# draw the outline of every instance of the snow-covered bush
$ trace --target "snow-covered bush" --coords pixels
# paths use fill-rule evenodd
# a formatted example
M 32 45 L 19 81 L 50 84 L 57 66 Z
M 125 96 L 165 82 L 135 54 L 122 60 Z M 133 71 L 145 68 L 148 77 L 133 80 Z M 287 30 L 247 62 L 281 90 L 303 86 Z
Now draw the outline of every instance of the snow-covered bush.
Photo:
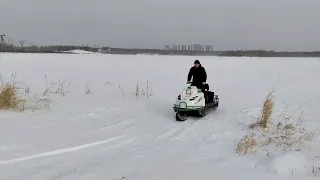
M 67 89 L 69 86 L 70 88 L 71 82 L 65 81 L 67 80 L 61 81 L 60 80 L 56 82 L 57 81 L 53 81 L 49 83 L 48 84 L 47 75 L 45 75 L 46 83 L 46 88 L 43 94 L 44 96 L 48 96 L 48 95 L 53 93 L 54 94 L 58 94 L 62 96 L 66 96 L 69 92 Z

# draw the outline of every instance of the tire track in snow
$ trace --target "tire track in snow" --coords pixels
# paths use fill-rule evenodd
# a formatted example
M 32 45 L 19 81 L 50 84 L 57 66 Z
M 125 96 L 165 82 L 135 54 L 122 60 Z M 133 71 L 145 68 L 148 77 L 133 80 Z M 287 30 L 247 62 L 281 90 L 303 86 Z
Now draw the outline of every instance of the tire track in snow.
M 119 136 L 105 140 L 92 143 L 88 144 L 81 145 L 74 147 L 57 150 L 48 152 L 25 157 L 13 159 L 12 160 L 0 161 L 0 165 L 5 165 L 12 164 L 25 161 L 31 160 L 44 157 L 51 156 L 68 153 L 71 152 L 75 152 L 84 149 L 88 148 L 93 147 L 111 142 L 124 136 L 126 135 L 121 135 Z

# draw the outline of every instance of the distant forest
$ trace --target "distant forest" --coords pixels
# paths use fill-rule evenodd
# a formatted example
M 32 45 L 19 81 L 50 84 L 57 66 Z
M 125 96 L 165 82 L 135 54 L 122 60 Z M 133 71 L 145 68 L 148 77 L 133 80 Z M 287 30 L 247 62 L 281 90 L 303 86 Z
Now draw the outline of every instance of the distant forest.
M 191 50 L 184 49 L 180 50 L 172 49 L 135 49 L 121 48 L 107 47 L 103 47 L 97 48 L 99 47 L 81 46 L 61 46 L 57 45 L 53 46 L 16 46 L 0 43 L 0 52 L 9 52 L 32 53 L 71 53 L 66 51 L 79 49 L 80 50 L 110 54 L 145 54 L 168 55 L 173 55 L 196 56 L 223 56 L 246 57 L 320 57 L 320 51 L 308 52 L 302 52 L 276 51 L 254 50 L 239 50 L 221 51 L 207 50 L 203 49 Z

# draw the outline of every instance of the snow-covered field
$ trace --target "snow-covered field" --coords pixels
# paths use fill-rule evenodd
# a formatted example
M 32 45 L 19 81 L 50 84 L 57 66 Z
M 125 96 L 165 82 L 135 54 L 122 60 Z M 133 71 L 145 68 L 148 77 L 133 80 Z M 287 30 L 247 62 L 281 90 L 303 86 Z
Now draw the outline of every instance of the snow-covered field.
M 65 96 L 52 93 L 48 95 L 51 99 L 50 109 L 42 108 L 34 112 L 29 111 L 23 112 L 0 111 L 0 179 L 9 180 L 85 180 L 118 180 L 122 179 L 133 180 L 218 180 L 251 179 L 262 180 L 305 179 L 319 179 L 312 173 L 313 165 L 320 166 L 315 158 L 320 155 L 320 144 L 318 140 L 312 149 L 305 148 L 301 151 L 272 153 L 267 156 L 266 152 L 261 151 L 253 155 L 240 156 L 235 152 L 236 144 L 247 131 L 241 124 L 247 125 L 253 122 L 258 115 L 267 94 L 276 83 L 275 102 L 275 111 L 279 112 L 286 108 L 291 112 L 299 108 L 305 112 L 303 117 L 306 121 L 303 125 L 308 131 L 320 129 L 320 60 L 316 58 L 260 58 L 156 56 L 130 56 L 94 54 L 0 54 L 0 73 L 9 81 L 12 73 L 17 73 L 16 80 L 21 86 L 30 85 L 29 95 L 43 94 L 46 88 L 46 80 L 48 85 L 52 82 L 66 81 L 63 91 L 69 91 Z M 176 122 L 172 107 L 175 99 L 185 85 L 188 71 L 195 59 L 199 59 L 207 71 L 209 88 L 220 96 L 220 106 L 215 112 L 201 119 L 191 118 L 184 122 Z M 147 80 L 150 97 L 142 96 L 134 97 L 137 83 L 147 93 Z M 86 86 L 90 87 L 91 93 L 86 94 Z

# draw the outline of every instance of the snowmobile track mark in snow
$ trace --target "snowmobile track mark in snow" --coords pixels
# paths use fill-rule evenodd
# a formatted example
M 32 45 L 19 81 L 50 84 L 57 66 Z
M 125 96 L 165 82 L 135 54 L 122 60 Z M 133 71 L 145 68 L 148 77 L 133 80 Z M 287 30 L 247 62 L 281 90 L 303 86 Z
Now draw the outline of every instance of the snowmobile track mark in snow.
M 195 133 L 191 133 L 195 128 L 196 125 L 199 124 L 199 121 L 189 121 L 187 125 L 186 123 L 185 126 L 186 126 L 184 131 L 179 134 L 179 136 L 176 136 L 175 139 L 181 139 L 179 140 L 187 139 L 191 136 L 192 136 L 194 135 L 191 135 Z M 196 131 L 194 132 L 198 132 L 196 134 L 200 132 Z M 189 124 L 190 123 L 192 124 Z
M 198 121 L 189 121 L 188 123 L 184 123 L 182 124 L 178 122 L 177 122 L 166 128 L 167 130 L 167 132 L 165 132 L 157 137 L 156 139 L 168 139 L 173 140 L 182 139 L 187 136 L 189 136 L 189 132 L 193 130 L 191 129 L 194 129 L 195 125 L 199 123 Z
M 129 144 L 131 144 L 137 141 L 139 141 L 140 137 L 132 137 L 132 138 L 125 140 L 120 143 L 119 143 L 116 145 L 109 147 L 103 149 L 103 151 L 108 151 L 108 150 L 117 148 L 125 146 Z
M 136 121 L 133 119 L 127 119 L 123 120 L 115 120 L 112 122 L 111 123 L 107 122 L 106 122 L 104 127 L 101 127 L 97 130 L 100 131 L 104 131 L 108 130 L 112 128 L 117 128 L 121 127 L 123 131 L 124 130 L 127 130 L 137 125 L 137 121 Z
M 84 149 L 97 146 L 99 145 L 108 143 L 117 139 L 121 138 L 126 135 L 121 135 L 119 136 L 105 140 L 87 144 L 85 144 L 69 148 L 62 149 L 51 151 L 44 153 L 37 154 L 30 156 L 13 159 L 12 160 L 0 161 L 0 165 L 6 165 L 21 162 L 39 158 L 43 157 L 52 156 L 56 155 L 61 154 L 78 151 Z
M 186 130 L 186 127 L 182 127 L 178 124 L 179 125 L 174 124 L 177 126 L 174 126 L 168 131 L 164 133 L 157 137 L 159 138 L 156 139 L 175 139 L 180 134 Z

